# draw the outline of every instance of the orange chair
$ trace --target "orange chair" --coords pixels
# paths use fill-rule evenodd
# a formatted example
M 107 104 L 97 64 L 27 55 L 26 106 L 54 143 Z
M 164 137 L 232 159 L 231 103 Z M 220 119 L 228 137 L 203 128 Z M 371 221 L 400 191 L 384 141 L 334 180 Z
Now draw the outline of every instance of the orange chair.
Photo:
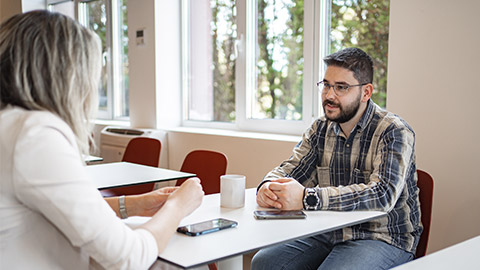
M 161 147 L 161 142 L 157 139 L 145 137 L 137 137 L 130 140 L 127 146 L 123 156 L 122 161 L 134 163 L 154 167 L 158 167 L 160 157 Z M 123 195 L 131 195 L 140 194 L 154 190 L 154 183 L 149 183 L 147 184 L 143 184 L 126 187 L 115 188 L 103 190 L 101 192 L 104 197 L 118 196 Z
M 205 150 L 194 150 L 188 154 L 185 158 L 180 171 L 184 172 L 193 173 L 201 180 L 201 184 L 206 195 L 220 192 L 220 177 L 226 173 L 227 165 L 227 159 L 226 155 L 220 152 Z M 208 266 L 209 270 L 217 270 L 217 267 L 215 263 L 210 263 Z M 175 186 L 180 186 L 186 179 L 178 179 Z
M 419 189 L 419 195 L 421 215 L 421 221 L 423 225 L 423 231 L 420 237 L 415 256 L 417 258 L 424 256 L 426 253 L 428 242 L 430 230 L 432 209 L 433 195 L 433 187 L 434 185 L 432 176 L 426 172 L 418 169 L 417 172 L 417 185 Z
M 226 174 L 227 163 L 227 159 L 226 155 L 220 152 L 213 151 L 207 150 L 194 150 L 188 154 L 185 158 L 180 171 L 185 172 L 192 173 L 196 174 L 198 178 L 200 178 L 203 189 L 206 195 L 220 192 L 220 176 Z M 181 179 L 176 181 L 176 186 L 180 185 L 187 179 Z

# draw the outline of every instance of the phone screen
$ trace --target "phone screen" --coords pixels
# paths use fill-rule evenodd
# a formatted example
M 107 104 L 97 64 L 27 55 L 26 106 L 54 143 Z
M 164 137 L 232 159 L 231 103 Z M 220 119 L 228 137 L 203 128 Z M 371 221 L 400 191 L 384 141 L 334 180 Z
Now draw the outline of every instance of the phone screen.
M 283 210 L 263 210 L 265 211 L 257 210 L 259 211 L 254 211 L 254 215 L 256 219 L 301 219 L 306 218 L 306 216 L 304 212 L 300 210 L 287 211 Z
M 221 218 L 216 218 L 218 219 L 214 219 L 198 223 L 182 226 L 177 228 L 177 232 L 183 233 L 192 236 L 196 236 L 217 231 L 228 228 L 236 227 L 238 223 L 235 221 L 230 220 Z

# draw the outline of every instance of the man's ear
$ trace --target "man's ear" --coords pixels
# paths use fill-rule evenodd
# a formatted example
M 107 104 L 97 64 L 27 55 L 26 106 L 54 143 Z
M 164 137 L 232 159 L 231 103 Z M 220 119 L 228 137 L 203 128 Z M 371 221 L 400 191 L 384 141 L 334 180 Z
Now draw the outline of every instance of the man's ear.
M 365 102 L 365 103 L 370 99 L 373 92 L 373 86 L 370 82 L 369 84 L 366 84 L 363 88 L 363 92 L 361 102 Z

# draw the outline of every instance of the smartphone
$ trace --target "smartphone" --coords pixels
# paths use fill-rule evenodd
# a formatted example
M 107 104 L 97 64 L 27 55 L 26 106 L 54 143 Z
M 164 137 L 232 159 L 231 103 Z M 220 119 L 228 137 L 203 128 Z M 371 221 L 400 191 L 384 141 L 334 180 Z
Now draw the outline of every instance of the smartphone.
M 205 234 L 217 231 L 224 229 L 236 227 L 239 224 L 235 221 L 221 218 L 216 218 L 218 219 L 214 219 L 198 223 L 182 226 L 177 228 L 177 232 L 185 234 L 191 236 L 196 236 Z
M 289 211 L 283 210 L 266 210 L 260 211 L 262 210 L 256 210 L 258 211 L 254 211 L 254 217 L 257 219 L 302 219 L 306 218 L 306 216 L 304 212 L 300 210 L 293 210 Z

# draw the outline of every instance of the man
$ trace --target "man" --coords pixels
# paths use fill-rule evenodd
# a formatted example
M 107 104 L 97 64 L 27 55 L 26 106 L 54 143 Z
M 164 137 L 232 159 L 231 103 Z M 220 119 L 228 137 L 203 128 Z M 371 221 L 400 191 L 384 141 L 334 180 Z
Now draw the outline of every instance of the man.
M 413 258 L 421 231 L 414 145 L 414 132 L 406 122 L 397 116 L 380 108 L 370 98 L 373 91 L 373 62 L 365 52 L 356 48 L 348 48 L 323 58 L 327 68 L 323 81 L 317 83 L 321 92 L 323 109 L 326 114 L 313 123 L 296 146 L 291 157 L 269 173 L 258 187 L 257 202 L 261 207 L 272 207 L 284 210 L 304 209 L 309 210 L 330 210 L 341 211 L 376 210 L 388 212 L 387 216 L 365 223 L 281 245 L 263 249 L 256 254 L 252 261 L 252 269 L 387 269 L 406 262 Z

